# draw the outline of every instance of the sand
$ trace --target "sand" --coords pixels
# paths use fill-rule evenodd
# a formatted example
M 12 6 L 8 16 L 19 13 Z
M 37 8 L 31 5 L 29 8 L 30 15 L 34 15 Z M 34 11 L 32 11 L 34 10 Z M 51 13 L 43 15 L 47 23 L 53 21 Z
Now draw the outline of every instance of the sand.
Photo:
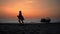
M 0 34 L 59 34 L 60 32 L 60 23 L 41 23 L 43 24 L 39 23 L 34 23 L 36 24 L 32 23 L 30 23 L 26 24 L 28 23 L 23 24 L 15 23 L 0 23 Z

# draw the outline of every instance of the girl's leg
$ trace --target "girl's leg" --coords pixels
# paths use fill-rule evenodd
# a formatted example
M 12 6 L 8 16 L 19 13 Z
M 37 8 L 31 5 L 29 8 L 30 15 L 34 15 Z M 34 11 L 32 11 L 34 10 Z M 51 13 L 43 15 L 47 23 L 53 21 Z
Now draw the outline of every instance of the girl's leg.
M 19 23 L 21 23 L 20 19 L 19 18 Z
M 21 19 L 22 23 L 24 23 L 23 20 L 22 21 Z

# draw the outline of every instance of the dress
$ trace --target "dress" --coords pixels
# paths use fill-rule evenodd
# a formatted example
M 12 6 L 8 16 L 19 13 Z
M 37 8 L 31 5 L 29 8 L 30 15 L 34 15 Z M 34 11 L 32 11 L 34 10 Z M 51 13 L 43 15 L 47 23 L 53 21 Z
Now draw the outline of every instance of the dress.
M 18 19 L 23 20 L 24 20 L 24 17 L 22 16 L 18 16 Z
M 24 20 L 24 16 L 23 18 L 21 11 L 19 11 L 19 15 L 17 16 L 19 20 Z

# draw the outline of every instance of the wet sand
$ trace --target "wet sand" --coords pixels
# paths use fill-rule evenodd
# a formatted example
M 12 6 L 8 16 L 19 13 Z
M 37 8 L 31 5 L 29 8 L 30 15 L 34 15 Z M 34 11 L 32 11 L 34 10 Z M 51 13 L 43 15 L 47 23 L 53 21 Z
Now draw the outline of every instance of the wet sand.
M 39 23 L 34 23 L 36 24 L 32 23 L 27 23 L 23 24 L 15 23 L 0 23 L 0 34 L 60 34 L 60 23 L 41 23 L 43 24 Z

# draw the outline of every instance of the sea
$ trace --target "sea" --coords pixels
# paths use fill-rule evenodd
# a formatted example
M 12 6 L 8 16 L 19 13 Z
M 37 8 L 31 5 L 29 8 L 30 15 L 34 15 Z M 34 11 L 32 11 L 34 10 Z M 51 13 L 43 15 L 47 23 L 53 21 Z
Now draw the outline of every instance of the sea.
M 9 19 L 11 20 L 7 19 L 0 19 L 0 23 L 18 23 L 18 20 L 16 19 Z M 25 18 L 24 23 L 42 23 L 41 20 L 42 19 L 26 19 Z M 50 23 L 55 23 L 60 22 L 60 19 L 51 19 Z

